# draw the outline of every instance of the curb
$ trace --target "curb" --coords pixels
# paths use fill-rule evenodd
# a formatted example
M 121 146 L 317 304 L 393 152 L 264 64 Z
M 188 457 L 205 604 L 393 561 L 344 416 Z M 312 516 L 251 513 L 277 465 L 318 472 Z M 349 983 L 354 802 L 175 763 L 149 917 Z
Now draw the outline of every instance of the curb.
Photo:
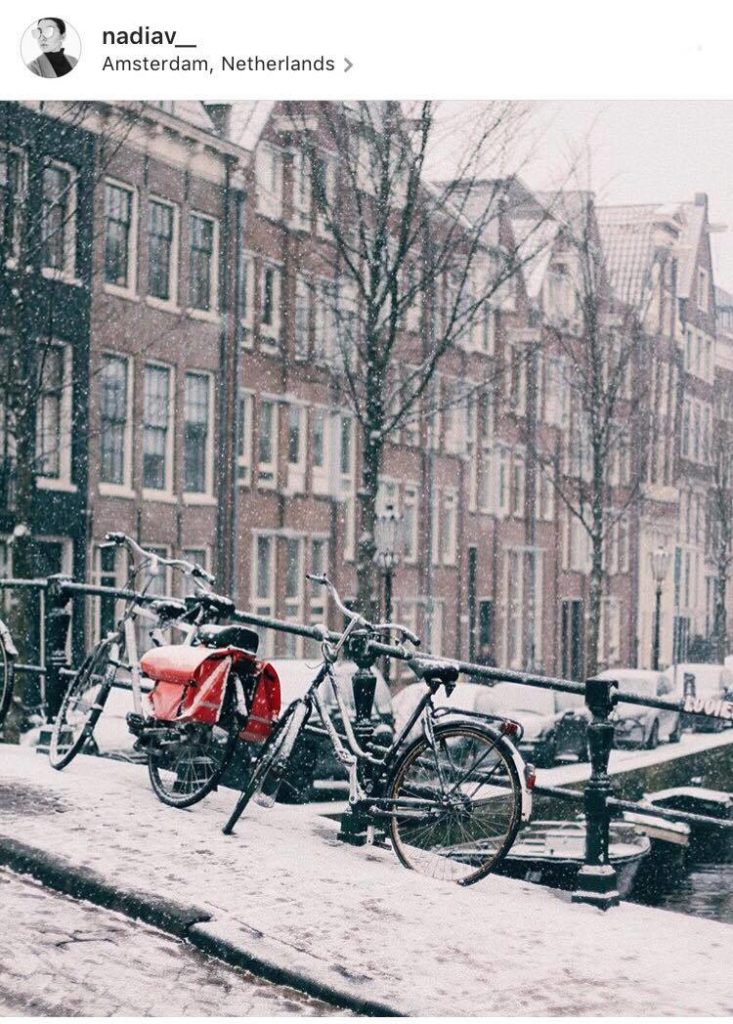
M 7 836 L 0 835 L 0 865 L 33 877 L 48 887 L 65 894 L 123 914 L 158 928 L 178 938 L 186 940 L 201 951 L 236 967 L 242 967 L 261 977 L 279 984 L 286 984 L 313 997 L 334 1003 L 359 1015 L 385 1017 L 405 1016 L 394 1008 L 355 994 L 349 986 L 316 977 L 302 961 L 309 955 L 301 953 L 299 965 L 285 966 L 280 961 L 276 945 L 264 938 L 256 938 L 248 942 L 229 940 L 213 933 L 216 927 L 209 912 L 193 905 L 182 904 L 150 893 L 117 887 L 96 872 L 70 863 L 65 859 L 26 844 Z M 207 922 L 212 922 L 212 930 L 206 927 Z

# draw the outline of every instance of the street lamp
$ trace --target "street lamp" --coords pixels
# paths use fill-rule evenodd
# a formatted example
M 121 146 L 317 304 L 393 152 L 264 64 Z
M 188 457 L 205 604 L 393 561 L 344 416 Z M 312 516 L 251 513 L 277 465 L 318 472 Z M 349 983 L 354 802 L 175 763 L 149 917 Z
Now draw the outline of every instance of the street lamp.
M 376 517 L 375 528 L 375 549 L 374 560 L 381 570 L 384 578 L 384 612 L 386 621 L 391 621 L 392 615 L 392 592 L 393 574 L 399 563 L 403 546 L 403 517 L 397 514 L 392 504 L 388 504 L 383 512 Z M 389 663 L 388 658 L 385 662 L 384 674 L 385 678 L 389 682 Z
M 668 572 L 671 555 L 660 543 L 650 556 L 652 574 L 656 587 L 656 603 L 652 660 L 652 670 L 659 670 L 661 608 L 662 586 Z

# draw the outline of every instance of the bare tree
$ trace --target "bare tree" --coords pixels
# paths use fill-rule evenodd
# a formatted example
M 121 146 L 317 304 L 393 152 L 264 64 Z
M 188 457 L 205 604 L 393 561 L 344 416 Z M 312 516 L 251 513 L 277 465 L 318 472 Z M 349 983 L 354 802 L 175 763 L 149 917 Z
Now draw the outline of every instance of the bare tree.
M 592 676 L 599 668 L 599 647 L 607 549 L 612 530 L 624 527 L 628 510 L 638 498 L 647 474 L 650 431 L 649 387 L 651 346 L 643 324 L 656 275 L 647 276 L 633 305 L 612 292 L 591 192 L 583 191 L 566 192 L 554 205 L 558 228 L 546 271 L 545 293 L 548 307 L 545 311 L 546 353 L 556 354 L 564 393 L 566 429 L 562 433 L 562 449 L 552 453 L 535 449 L 531 452 L 538 470 L 548 475 L 571 520 L 571 537 L 585 538 L 590 563 L 585 638 L 585 672 Z
M 716 425 L 712 440 L 712 477 L 708 493 L 708 506 L 707 510 L 709 549 L 715 571 L 712 643 L 716 662 L 722 664 L 728 652 L 727 607 L 727 594 L 728 582 L 733 562 L 733 456 L 730 451 L 733 440 L 733 431 L 731 421 L 721 417 Z
M 329 354 L 334 383 L 354 414 L 360 430 L 362 457 L 358 503 L 357 600 L 363 609 L 371 606 L 375 592 L 374 537 L 380 469 L 390 434 L 412 420 L 426 421 L 435 410 L 433 380 L 447 353 L 468 340 L 492 305 L 499 303 L 520 266 L 518 248 L 502 225 L 508 183 L 500 168 L 510 139 L 520 134 L 528 111 L 516 103 L 493 103 L 475 107 L 470 126 L 441 121 L 436 105 L 427 101 L 408 108 L 398 103 L 288 104 L 289 115 L 303 143 L 315 183 L 316 212 L 331 243 L 326 256 L 335 284 L 332 297 L 334 343 Z M 432 181 L 431 166 L 443 181 Z

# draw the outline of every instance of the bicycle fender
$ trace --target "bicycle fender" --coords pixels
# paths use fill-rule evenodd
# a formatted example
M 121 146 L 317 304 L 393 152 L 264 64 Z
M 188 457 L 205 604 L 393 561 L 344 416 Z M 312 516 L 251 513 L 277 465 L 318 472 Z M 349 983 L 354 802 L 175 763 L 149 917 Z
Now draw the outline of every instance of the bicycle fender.
M 502 742 L 506 748 L 516 768 L 521 788 L 521 808 L 520 815 L 522 822 L 526 823 L 530 821 L 532 810 L 532 792 L 527 783 L 528 765 L 524 760 L 510 738 L 495 727 L 484 722 L 480 728 Z M 477 725 L 475 718 L 461 715 L 457 708 L 456 712 L 447 714 L 445 718 L 454 721 L 459 720 L 471 725 Z
M 5 623 L 0 618 L 0 641 L 5 648 L 8 655 L 11 659 L 18 657 L 18 652 L 11 635 L 10 631 Z

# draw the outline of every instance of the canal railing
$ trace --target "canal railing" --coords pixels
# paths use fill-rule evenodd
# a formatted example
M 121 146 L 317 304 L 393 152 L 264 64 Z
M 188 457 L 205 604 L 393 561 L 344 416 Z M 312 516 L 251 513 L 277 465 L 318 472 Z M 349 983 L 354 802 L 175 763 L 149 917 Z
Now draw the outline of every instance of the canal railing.
M 582 804 L 586 820 L 585 861 L 578 873 L 573 900 L 606 909 L 619 903 L 616 872 L 609 858 L 610 821 L 614 815 L 627 810 L 672 821 L 680 821 L 727 831 L 733 829 L 733 821 L 617 799 L 608 770 L 615 729 L 611 715 L 618 702 L 726 722 L 733 720 L 733 702 L 728 700 L 701 701 L 689 694 L 678 702 L 619 690 L 617 680 L 591 677 L 583 685 L 569 680 L 420 653 L 420 658 L 452 663 L 461 674 L 491 682 L 506 682 L 574 694 L 583 699 L 592 716 L 587 730 L 590 773 L 582 792 L 567 787 L 535 785 L 533 792 Z M 169 599 L 161 595 L 143 596 L 122 588 L 77 583 L 61 574 L 38 580 L 0 579 L 0 590 L 31 588 L 44 592 L 42 661 L 38 664 L 16 663 L 15 671 L 44 677 L 48 721 L 55 717 L 70 678 L 76 674 L 69 661 L 70 602 L 75 597 L 109 597 L 135 601 L 142 605 Z M 368 729 L 376 680 L 372 669 L 380 657 L 408 662 L 414 653 L 404 647 L 356 636 L 349 644 L 348 656 L 358 665 L 353 677 L 356 728 Z M 307 626 L 236 609 L 230 616 L 231 621 L 312 640 L 337 642 L 341 635 L 322 626 Z M 366 833 L 366 821 L 348 820 L 342 824 L 341 838 L 358 843 Z M 130 684 L 120 680 L 113 685 L 129 690 Z

